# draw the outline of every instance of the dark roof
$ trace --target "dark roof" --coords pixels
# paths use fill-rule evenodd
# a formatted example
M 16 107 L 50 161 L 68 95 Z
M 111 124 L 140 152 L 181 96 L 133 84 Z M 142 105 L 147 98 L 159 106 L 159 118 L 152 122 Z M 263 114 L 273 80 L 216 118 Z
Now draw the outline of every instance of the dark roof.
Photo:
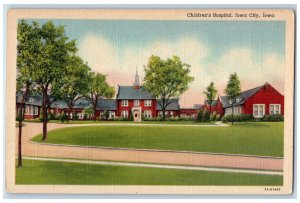
M 166 107 L 166 110 L 179 110 L 180 108 L 179 104 L 179 100 L 177 99 L 171 99 L 171 103 Z M 158 100 L 156 105 L 156 109 L 158 110 L 162 110 L 161 105 L 160 107 L 159 102 L 161 102 L 161 100 Z
M 116 99 L 100 99 L 99 101 L 98 99 L 97 106 L 97 110 L 116 110 L 116 108 L 117 104 Z
M 204 105 L 200 104 L 194 104 L 193 107 L 195 109 L 199 109 Z
M 124 99 L 128 100 L 133 99 L 155 99 L 155 97 L 153 97 L 142 85 L 139 89 L 135 89 L 134 86 L 119 86 L 118 95 L 117 94 L 117 99 Z
M 244 104 L 244 103 L 248 98 L 252 96 L 256 93 L 262 88 L 266 85 L 262 85 L 262 86 L 257 87 L 240 93 L 239 98 L 238 96 L 236 103 L 235 101 L 234 106 L 238 106 Z M 228 96 L 220 96 L 221 102 L 223 104 L 223 108 L 227 108 L 232 106 L 231 105 L 227 97 Z
M 25 104 L 38 106 L 42 106 L 42 95 L 35 94 L 31 94 L 27 96 L 27 100 L 26 98 Z M 21 102 L 22 98 L 22 96 L 20 92 L 19 91 L 16 95 L 16 99 L 17 103 Z

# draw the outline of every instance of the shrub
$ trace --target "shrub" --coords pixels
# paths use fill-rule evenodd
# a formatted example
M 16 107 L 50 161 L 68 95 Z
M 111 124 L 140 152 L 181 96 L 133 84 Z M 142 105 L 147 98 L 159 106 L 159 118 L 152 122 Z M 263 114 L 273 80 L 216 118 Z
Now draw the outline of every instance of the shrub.
M 203 120 L 201 121 L 208 122 L 210 121 L 210 112 L 206 110 L 204 112 Z
M 72 117 L 73 120 L 78 120 L 78 114 L 75 112 Z
M 20 121 L 23 120 L 21 115 L 22 114 L 18 112 L 16 115 L 16 121 Z
M 217 114 L 216 117 L 217 118 L 214 120 L 219 121 L 221 120 L 221 118 L 220 114 Z
M 254 120 L 253 115 L 249 114 L 236 114 L 238 115 L 226 114 L 228 115 L 224 115 L 222 119 L 222 121 L 225 123 L 234 121 L 233 122 L 253 121 Z
M 262 120 L 263 121 L 269 121 L 273 122 L 284 121 L 284 119 L 283 115 L 265 115 Z
M 197 115 L 197 119 L 195 119 L 199 122 L 201 122 L 203 118 L 203 113 L 204 113 L 202 109 L 200 109 Z
M 210 121 L 215 121 L 216 119 L 216 115 L 217 115 L 215 111 L 214 112 L 210 114 Z
M 63 112 L 60 116 L 60 119 L 63 124 L 66 119 L 67 121 L 67 115 L 64 113 Z
M 133 114 L 130 110 L 129 115 L 129 120 L 132 121 L 134 120 Z

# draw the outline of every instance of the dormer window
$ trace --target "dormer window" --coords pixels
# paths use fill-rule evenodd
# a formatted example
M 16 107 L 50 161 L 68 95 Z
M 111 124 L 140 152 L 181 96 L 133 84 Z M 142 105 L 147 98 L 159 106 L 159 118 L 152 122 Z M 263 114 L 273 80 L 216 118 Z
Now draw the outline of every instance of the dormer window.
M 237 98 L 236 101 L 236 102 L 240 102 L 242 99 L 241 98 Z
M 33 102 L 33 98 L 29 98 L 28 101 L 28 102 L 32 103 Z

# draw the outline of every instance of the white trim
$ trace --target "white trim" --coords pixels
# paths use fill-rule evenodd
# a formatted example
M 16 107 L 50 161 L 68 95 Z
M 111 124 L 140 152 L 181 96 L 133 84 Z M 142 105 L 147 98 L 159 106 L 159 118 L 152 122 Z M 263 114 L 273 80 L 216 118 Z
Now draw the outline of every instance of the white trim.
M 121 102 L 121 106 L 128 106 L 128 100 L 122 100 Z
M 153 117 L 152 116 L 152 114 L 151 110 L 145 110 L 144 113 L 144 117 L 149 118 Z
M 256 118 L 260 118 L 264 117 L 265 113 L 265 106 L 267 105 L 263 104 L 253 104 L 253 117 Z M 263 107 L 262 111 L 262 115 L 260 115 L 260 109 L 258 109 L 262 106 Z M 257 106 L 257 115 L 255 115 L 255 106 Z
M 138 100 L 134 100 L 134 106 L 136 107 L 140 106 L 140 101 Z
M 122 111 L 121 112 L 121 117 L 126 118 L 128 118 L 128 111 L 124 110 Z
M 271 115 L 280 115 L 281 113 L 281 104 L 269 104 L 269 114 Z M 277 105 L 279 107 L 278 112 L 279 113 L 275 113 L 276 109 L 275 111 L 275 108 Z M 271 106 L 275 107 L 273 109 L 273 114 L 271 112 Z
M 145 100 L 144 102 L 144 106 L 152 106 L 152 100 Z

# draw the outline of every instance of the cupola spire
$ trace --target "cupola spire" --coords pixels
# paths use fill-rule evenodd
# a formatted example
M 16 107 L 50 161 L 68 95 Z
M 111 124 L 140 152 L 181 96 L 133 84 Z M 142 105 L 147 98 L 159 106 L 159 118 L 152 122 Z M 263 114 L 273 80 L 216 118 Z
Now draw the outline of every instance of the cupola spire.
M 140 87 L 139 77 L 137 69 L 137 66 L 136 68 L 136 72 L 134 86 L 135 89 L 139 89 Z

